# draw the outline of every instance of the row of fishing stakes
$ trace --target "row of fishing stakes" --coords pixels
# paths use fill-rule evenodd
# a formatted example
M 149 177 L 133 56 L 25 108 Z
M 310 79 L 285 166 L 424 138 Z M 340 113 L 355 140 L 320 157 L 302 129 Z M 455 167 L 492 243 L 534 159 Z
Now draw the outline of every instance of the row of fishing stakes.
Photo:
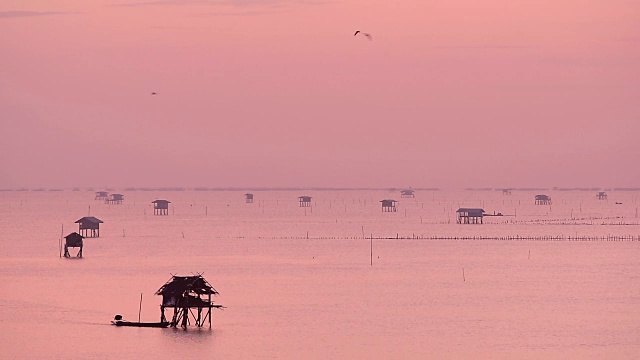
M 167 215 L 168 213 L 168 204 L 171 202 L 164 200 L 157 200 L 152 202 L 154 205 L 154 214 Z M 570 223 L 559 219 L 548 219 L 544 220 L 535 220 L 525 221 L 522 223 L 548 223 L 572 225 L 579 224 L 574 222 Z M 309 207 L 309 211 L 313 214 L 313 206 L 310 206 L 312 197 L 302 196 L 299 198 L 301 207 L 305 207 L 304 215 L 307 216 L 307 211 L 306 207 Z M 90 227 L 84 228 L 82 222 L 80 225 L 80 230 L 91 230 L 92 232 L 98 231 L 97 224 L 95 229 Z M 611 225 L 634 225 L 637 223 L 632 223 L 621 221 L 619 222 L 611 223 Z M 63 234 L 61 234 L 61 238 L 59 240 L 59 255 L 62 256 L 62 250 L 63 246 L 62 242 Z M 109 204 L 122 204 L 123 200 L 123 195 L 119 199 L 109 202 Z M 265 204 L 264 200 L 258 201 L 258 206 L 262 208 L 262 212 L 264 213 Z M 383 210 L 385 205 L 384 202 L 392 201 L 392 211 L 395 211 L 395 200 L 383 200 Z M 74 247 L 71 243 L 64 246 L 65 250 L 65 256 L 68 255 L 67 248 Z M 80 245 L 76 244 L 80 249 L 78 257 L 82 256 L 82 244 L 76 241 Z M 344 205 L 344 211 L 348 212 L 347 205 L 344 199 L 341 200 Z M 579 219 L 575 219 L 573 215 L 573 209 L 571 209 L 570 219 L 575 220 L 581 220 Z M 424 223 L 423 215 L 419 215 L 420 223 Z M 331 208 L 331 204 L 336 202 L 336 200 L 329 200 L 329 208 Z M 638 209 L 636 206 L 635 211 L 635 218 L 638 218 Z M 579 211 L 582 212 L 582 201 L 579 202 Z M 408 210 L 404 208 L 404 217 L 408 216 Z M 91 215 L 91 205 L 88 205 L 88 214 Z M 208 215 L 208 206 L 205 206 L 205 215 Z M 122 231 L 122 237 L 126 236 L 124 228 Z M 517 209 L 514 209 L 514 217 L 517 216 Z M 507 221 L 501 223 L 515 223 L 515 221 Z M 250 202 L 248 199 L 246 203 L 253 203 L 253 197 Z M 362 205 L 363 201 L 359 199 L 358 203 Z M 447 208 L 443 207 L 443 212 L 447 212 Z M 591 218 L 591 224 L 593 224 L 595 218 Z M 635 196 L 632 202 L 635 203 L 637 199 Z M 415 201 L 416 206 L 420 206 L 419 202 Z M 352 198 L 352 203 L 355 204 L 355 198 Z M 552 209 L 549 200 L 549 211 Z M 424 203 L 421 203 L 421 208 L 424 209 Z M 485 205 L 485 201 L 481 201 L 481 205 Z M 366 207 L 367 201 L 365 198 L 364 203 Z M 101 223 L 103 221 L 93 218 Z M 175 214 L 175 209 L 174 207 L 172 213 Z M 279 204 L 279 200 L 276 200 L 276 204 Z M 449 211 L 453 211 L 453 207 L 451 207 Z M 621 237 L 625 240 L 629 237 Z M 609 224 L 604 222 L 602 224 L 604 225 Z M 146 217 L 146 208 L 144 211 Z M 182 233 L 182 237 L 184 238 L 184 233 Z M 478 237 L 482 239 L 487 237 Z M 324 199 L 322 203 L 326 203 Z M 566 203 L 565 199 L 562 203 Z M 517 201 L 520 205 L 520 200 Z M 336 223 L 339 221 L 336 218 Z M 96 237 L 100 235 L 93 235 Z M 536 196 L 537 199 L 540 196 Z M 435 203 L 435 198 L 433 200 Z

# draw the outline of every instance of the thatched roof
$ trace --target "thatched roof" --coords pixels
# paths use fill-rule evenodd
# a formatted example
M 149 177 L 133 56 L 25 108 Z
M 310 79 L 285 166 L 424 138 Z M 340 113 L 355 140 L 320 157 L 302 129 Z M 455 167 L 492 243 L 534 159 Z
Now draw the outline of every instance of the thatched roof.
M 65 235 L 66 243 L 67 245 L 72 247 L 77 246 L 82 246 L 84 237 L 76 232 L 73 232 L 66 236 Z
M 84 217 L 76 221 L 75 223 L 90 223 L 97 224 L 102 223 L 104 222 L 92 216 L 88 216 L 90 217 Z
M 178 296 L 187 293 L 194 293 L 199 295 L 206 294 L 219 294 L 201 275 L 187 276 L 174 276 L 154 294 L 161 295 Z
M 158 204 L 166 204 L 171 203 L 170 201 L 166 200 L 165 200 L 159 199 L 161 200 L 156 200 L 151 203 Z
M 483 216 L 485 212 L 483 209 L 477 208 L 460 208 L 455 212 L 460 213 L 468 215 L 466 216 L 475 217 L 483 217 Z
M 83 239 L 84 237 L 76 232 L 73 232 L 64 237 L 66 238 L 64 239 Z

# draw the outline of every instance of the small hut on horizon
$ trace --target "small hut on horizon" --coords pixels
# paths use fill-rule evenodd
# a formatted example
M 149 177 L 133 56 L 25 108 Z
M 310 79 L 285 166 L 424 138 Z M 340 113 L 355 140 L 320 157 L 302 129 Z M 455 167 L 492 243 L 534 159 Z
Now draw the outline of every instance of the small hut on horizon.
M 606 192 L 602 191 L 596 194 L 597 199 L 600 200 L 607 200 L 608 196 L 607 196 Z
M 310 196 L 300 196 L 299 198 L 298 196 L 299 202 L 299 206 L 302 207 L 311 207 L 311 201 L 312 197 Z
M 156 200 L 152 202 L 154 205 L 154 215 L 168 215 L 168 210 L 170 201 L 166 200 Z
M 384 199 L 386 200 L 381 200 L 382 212 L 396 212 L 397 210 L 396 204 L 397 202 L 396 200 L 388 199 Z
M 97 200 L 107 200 L 109 195 L 107 191 L 97 191 L 94 199 Z
M 505 195 L 510 195 L 512 194 L 511 189 L 502 189 L 502 194 Z
M 254 195 L 255 194 L 250 193 L 246 193 L 245 195 L 246 203 L 253 203 Z
M 483 224 L 483 219 L 485 211 L 480 208 L 460 208 L 456 211 L 457 215 L 457 224 Z
M 92 216 L 87 216 L 89 217 L 84 217 L 74 222 L 79 224 L 79 234 L 86 238 L 99 237 L 99 224 L 104 222 Z
M 404 189 L 406 190 L 401 190 L 401 198 L 415 198 L 414 191 L 415 190 L 409 189 Z
M 541 194 L 535 196 L 535 204 L 538 205 L 551 205 L 551 199 L 549 196 Z
M 180 276 L 172 275 L 172 278 L 163 285 L 155 294 L 163 296 L 162 297 L 160 322 L 168 322 L 165 313 L 165 308 L 173 309 L 173 314 L 171 322 L 171 327 L 177 327 L 178 323 L 185 330 L 192 320 L 197 327 L 202 327 L 207 320 L 211 328 L 211 308 L 223 308 L 221 305 L 213 304 L 212 295 L 216 295 L 219 293 L 199 274 L 191 276 Z
M 111 194 L 105 201 L 105 203 L 110 204 L 122 204 L 124 200 L 124 195 L 120 194 Z
M 75 257 L 82 258 L 83 254 L 83 236 L 75 232 L 65 236 L 64 257 L 68 258 L 72 257 L 69 252 L 69 248 L 79 248 L 79 250 Z

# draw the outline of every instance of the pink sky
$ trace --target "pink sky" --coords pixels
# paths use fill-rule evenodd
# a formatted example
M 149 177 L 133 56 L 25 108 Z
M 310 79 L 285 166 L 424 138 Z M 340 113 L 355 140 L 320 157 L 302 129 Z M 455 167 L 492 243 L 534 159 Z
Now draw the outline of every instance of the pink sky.
M 0 188 L 98 186 L 245 186 L 412 187 L 640 186 L 640 2 L 625 0 L 559 0 L 554 2 L 493 0 L 402 1 L 186 0 L 101 0 L 3 0 L 0 11 Z M 351 36 L 356 29 L 373 34 L 373 41 Z

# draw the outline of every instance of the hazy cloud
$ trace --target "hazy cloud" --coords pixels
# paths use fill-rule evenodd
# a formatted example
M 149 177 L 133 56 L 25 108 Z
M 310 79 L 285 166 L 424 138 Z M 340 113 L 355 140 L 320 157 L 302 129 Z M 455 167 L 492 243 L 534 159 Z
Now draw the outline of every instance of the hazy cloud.
M 116 7 L 134 7 L 157 6 L 175 6 L 198 5 L 210 5 L 242 7 L 263 6 L 275 6 L 289 4 L 303 4 L 316 5 L 336 2 L 335 1 L 313 0 L 149 0 L 151 1 L 146 1 L 123 3 L 116 3 L 109 5 Z
M 0 18 L 10 18 L 31 17 L 53 15 L 69 14 L 69 12 L 44 11 L 0 11 Z
M 640 42 L 640 36 L 631 36 L 627 37 L 620 37 L 616 39 L 617 41 L 624 42 L 631 42 L 635 43 L 636 42 Z
M 250 11 L 228 12 L 213 12 L 194 15 L 192 15 L 196 17 L 203 16 L 249 16 L 262 15 L 274 12 L 273 10 L 267 11 L 259 11 L 255 10 L 257 11 Z
M 437 46 L 434 48 L 447 49 L 523 49 L 536 48 L 539 46 L 516 45 L 463 45 L 459 46 Z
M 160 6 L 169 5 L 174 6 L 183 5 L 206 4 L 211 4 L 211 1 L 201 0 L 156 0 L 154 1 L 148 1 L 129 3 L 119 3 L 111 4 L 108 6 L 121 7 L 134 7 L 155 6 Z

